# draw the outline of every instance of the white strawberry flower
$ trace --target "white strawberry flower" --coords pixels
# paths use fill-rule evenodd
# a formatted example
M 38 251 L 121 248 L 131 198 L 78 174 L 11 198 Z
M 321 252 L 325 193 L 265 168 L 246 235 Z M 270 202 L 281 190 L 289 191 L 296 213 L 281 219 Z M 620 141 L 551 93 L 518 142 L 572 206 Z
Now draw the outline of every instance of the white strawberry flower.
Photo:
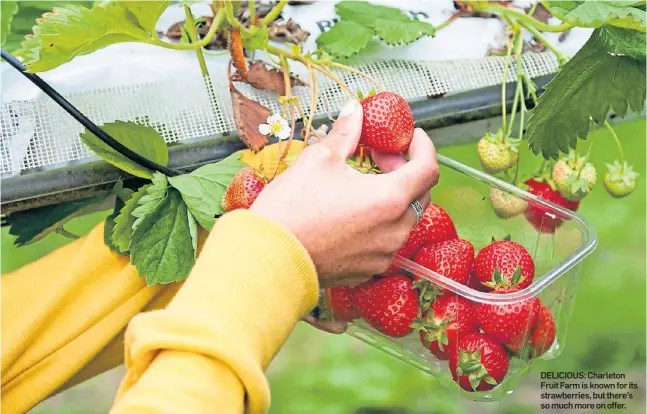
M 274 136 L 280 140 L 284 140 L 289 138 L 291 134 L 291 129 L 289 125 L 287 120 L 278 115 L 272 115 L 267 118 L 266 124 L 259 124 L 258 130 L 261 134 Z

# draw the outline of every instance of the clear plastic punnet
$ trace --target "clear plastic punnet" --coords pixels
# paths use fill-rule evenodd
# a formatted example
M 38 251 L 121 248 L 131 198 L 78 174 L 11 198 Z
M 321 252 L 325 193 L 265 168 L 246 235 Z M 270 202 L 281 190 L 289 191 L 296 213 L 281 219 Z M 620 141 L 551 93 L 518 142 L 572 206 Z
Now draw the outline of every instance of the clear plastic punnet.
M 440 182 L 432 191 L 432 203 L 443 208 L 453 222 L 458 239 L 467 240 L 474 248 L 474 261 L 469 267 L 470 280 L 459 282 L 442 274 L 444 270 L 452 272 L 451 266 L 444 262 L 434 271 L 418 263 L 420 251 L 425 245 L 428 253 L 440 244 L 420 244 L 409 258 L 396 254 L 390 272 L 336 296 L 327 288 L 315 313 L 317 318 L 348 321 L 348 334 L 380 350 L 433 376 L 448 388 L 471 400 L 482 401 L 495 401 L 512 392 L 521 378 L 528 373 L 535 359 L 557 359 L 567 343 L 567 333 L 582 262 L 597 246 L 597 238 L 593 229 L 579 216 L 498 179 L 445 157 L 439 155 Z M 497 241 L 509 240 L 524 247 L 534 262 L 534 278 L 523 267 L 518 265 L 510 281 L 500 274 L 493 276 L 492 284 L 516 284 L 517 288 L 497 288 L 493 290 L 471 282 L 495 261 L 483 250 Z M 497 190 L 515 198 L 525 211 L 506 219 L 495 213 L 489 194 Z M 397 279 L 403 290 L 398 293 L 386 289 L 386 298 L 374 293 L 386 278 Z M 412 321 L 412 296 L 406 289 L 415 290 L 417 313 Z M 505 257 L 499 261 L 503 274 L 510 259 Z

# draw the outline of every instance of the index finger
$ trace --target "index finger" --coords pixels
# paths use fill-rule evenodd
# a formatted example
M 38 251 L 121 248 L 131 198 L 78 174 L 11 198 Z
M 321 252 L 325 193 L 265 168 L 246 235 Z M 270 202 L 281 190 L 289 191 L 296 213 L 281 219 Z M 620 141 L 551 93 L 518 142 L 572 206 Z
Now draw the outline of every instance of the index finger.
M 408 150 L 409 161 L 395 170 L 383 175 L 390 180 L 394 188 L 398 188 L 406 193 L 406 197 L 412 201 L 419 198 L 437 184 L 439 177 L 439 169 L 436 158 L 436 152 L 434 144 L 424 130 L 416 128 L 413 138 Z

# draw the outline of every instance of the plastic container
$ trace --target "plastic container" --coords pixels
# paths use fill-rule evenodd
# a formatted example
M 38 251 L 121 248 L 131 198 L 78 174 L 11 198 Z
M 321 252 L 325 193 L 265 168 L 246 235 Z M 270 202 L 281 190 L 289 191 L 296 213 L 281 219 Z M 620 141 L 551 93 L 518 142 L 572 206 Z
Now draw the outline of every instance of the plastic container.
M 555 322 L 556 334 L 551 346 L 538 358 L 545 359 L 555 359 L 564 348 L 582 261 L 596 248 L 597 240 L 594 230 L 581 218 L 571 211 L 563 209 L 484 173 L 442 156 L 438 156 L 441 172 L 440 182 L 432 191 L 432 202 L 444 208 L 453 220 L 459 237 L 471 242 L 476 253 L 491 243 L 493 237 L 499 240 L 510 234 L 512 240 L 523 245 L 533 257 L 535 265 L 535 278 L 529 286 L 517 292 L 502 294 L 495 294 L 478 291 L 419 265 L 401 256 L 394 256 L 394 264 L 411 278 L 415 277 L 427 280 L 434 286 L 469 300 L 477 310 L 481 304 L 503 305 L 511 303 L 516 304 L 536 298 L 549 310 Z M 509 366 L 506 376 L 492 389 L 487 391 L 464 391 L 454 380 L 447 360 L 440 360 L 423 345 L 419 331 L 414 330 L 404 337 L 396 338 L 381 334 L 361 317 L 350 322 L 346 333 L 435 377 L 444 385 L 469 399 L 479 401 L 492 401 L 500 399 L 513 391 L 519 379 L 528 372 L 535 358 L 531 356 L 532 341 L 526 344 L 520 355 L 512 356 L 508 350 Z M 534 227 L 523 214 L 507 219 L 499 218 L 495 213 L 489 199 L 490 188 L 496 188 L 516 196 L 542 212 L 548 226 Z M 549 227 L 555 223 L 555 219 L 562 220 L 561 225 L 552 233 Z M 529 326 L 527 340 L 534 333 Z M 329 303 L 324 297 L 321 304 Z M 459 343 L 464 334 L 457 337 Z

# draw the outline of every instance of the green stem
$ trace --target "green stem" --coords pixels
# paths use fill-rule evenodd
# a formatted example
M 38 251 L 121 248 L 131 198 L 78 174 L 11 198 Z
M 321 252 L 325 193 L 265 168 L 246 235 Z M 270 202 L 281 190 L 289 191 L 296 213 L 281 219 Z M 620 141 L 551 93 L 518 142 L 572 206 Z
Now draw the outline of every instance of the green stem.
M 225 16 L 225 11 L 222 9 L 220 9 L 214 18 L 211 25 L 210 29 L 205 37 L 200 41 L 196 43 L 186 44 L 176 44 L 172 43 L 164 42 L 160 40 L 152 39 L 149 43 L 154 45 L 176 50 L 194 50 L 203 48 L 211 42 L 222 22 Z
M 593 146 L 594 140 L 594 123 L 592 118 L 590 116 L 589 134 L 590 140 L 591 140 L 585 157 L 588 161 Z
M 75 240 L 80 238 L 79 236 L 70 232 L 66 230 L 65 230 L 63 226 L 59 227 L 54 231 L 58 234 L 68 238 L 73 239 Z
M 190 36 L 191 36 L 190 43 L 198 43 L 198 36 L 194 17 L 191 11 L 189 6 L 185 4 L 184 7 L 186 23 L 187 24 Z M 208 77 L 209 73 L 207 68 L 202 48 L 201 46 L 200 48 L 196 49 L 196 54 L 200 67 L 203 77 Z
M 508 49 L 506 55 L 506 60 L 505 60 L 503 77 L 502 86 L 501 100 L 502 110 L 502 131 L 504 134 L 507 129 L 507 123 L 506 119 L 507 115 L 506 94 L 507 80 L 508 70 L 510 66 L 510 60 L 513 48 L 509 41 L 508 43 Z
M 530 26 L 544 32 L 562 32 L 570 29 L 575 26 L 569 23 L 564 23 L 558 26 L 553 26 L 543 23 L 532 17 L 518 11 L 495 4 L 482 2 L 473 6 L 473 10 L 479 12 L 488 12 L 508 16 L 518 21 L 522 25 L 527 28 Z
M 617 145 L 620 154 L 621 172 L 622 173 L 624 169 L 625 160 L 624 155 L 623 149 L 621 145 L 620 141 L 617 135 L 608 121 L 606 119 L 603 125 L 608 129 L 615 141 Z
M 466 11 L 462 10 L 459 10 L 453 14 L 445 21 L 439 25 L 434 28 L 436 32 L 441 30 L 446 27 L 453 22 L 459 17 L 462 15 L 466 14 Z
M 538 172 L 536 175 L 539 176 L 541 176 L 544 172 L 547 166 L 548 160 L 544 159 L 543 158 L 542 163 Z
M 533 17 L 534 14 L 538 5 L 539 5 L 539 1 L 535 1 L 532 5 L 528 13 L 527 14 L 528 16 Z
M 559 51 L 552 43 L 548 41 L 544 35 L 536 28 L 532 26 L 528 25 L 524 25 L 522 24 L 525 28 L 533 34 L 535 38 L 543 44 L 551 51 L 555 54 L 558 60 L 559 65 L 562 66 L 567 60 L 566 56 Z
M 517 107 L 519 104 L 519 99 L 523 92 L 521 87 L 519 81 L 518 81 L 516 86 L 511 115 L 509 121 L 508 129 L 503 131 L 506 137 L 511 136 L 517 111 Z
M 281 12 L 284 7 L 288 2 L 288 0 L 280 0 L 278 4 L 264 17 L 261 23 L 261 26 L 265 26 L 265 25 L 269 26 L 269 24 L 275 20 Z
M 365 78 L 374 84 L 378 89 L 378 91 L 384 91 L 387 89 L 383 85 L 379 83 L 376 79 L 369 75 L 364 73 L 361 71 L 355 68 L 335 62 L 329 62 L 328 65 L 334 67 L 354 73 Z M 321 65 L 321 61 L 316 61 L 312 63 Z
M 518 184 L 519 175 L 520 163 L 520 154 L 518 154 L 515 171 L 515 174 L 512 183 L 515 186 L 519 185 Z
M 231 1 L 225 1 L 224 3 L 226 14 L 227 20 L 231 26 L 239 29 L 243 33 L 250 34 L 250 31 L 239 21 L 235 18 L 233 6 Z
M 324 66 L 323 62 L 312 59 L 308 59 L 300 55 L 296 55 L 285 49 L 270 45 L 268 45 L 265 51 L 271 54 L 291 59 L 299 62 L 305 65 L 312 65 L 313 69 L 323 74 L 334 81 L 352 98 L 359 101 L 359 98 L 356 93 L 349 89 L 347 85 L 334 73 Z
M 515 64 L 517 81 L 511 116 L 508 130 L 503 130 L 507 137 L 512 133 L 512 131 L 519 101 L 523 94 L 523 85 L 522 80 L 523 68 L 522 64 L 521 55 L 523 47 L 523 38 L 520 32 L 516 32 L 514 39 L 514 46 Z
M 256 22 L 256 18 L 255 1 L 253 0 L 249 0 L 248 3 L 248 7 L 250 15 L 250 19 L 249 17 L 250 22 L 250 26 L 254 26 Z

